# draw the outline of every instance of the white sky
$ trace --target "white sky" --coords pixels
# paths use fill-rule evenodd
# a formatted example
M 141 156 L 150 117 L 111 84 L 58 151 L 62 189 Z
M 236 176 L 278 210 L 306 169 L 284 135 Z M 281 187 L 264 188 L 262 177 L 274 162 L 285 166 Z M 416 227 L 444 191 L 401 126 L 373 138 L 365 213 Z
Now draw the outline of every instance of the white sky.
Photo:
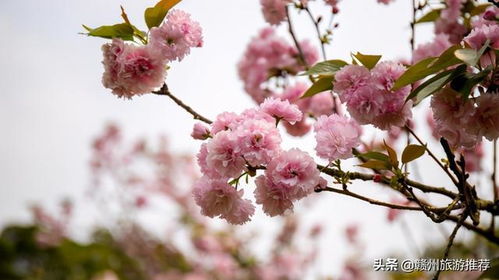
M 100 132 L 107 121 L 118 121 L 127 136 L 156 136 L 161 133 L 170 136 L 172 146 L 179 151 L 196 152 L 200 143 L 189 138 L 193 122 L 190 116 L 164 97 L 150 95 L 128 100 L 119 100 L 100 84 L 102 71 L 100 46 L 105 40 L 77 35 L 82 31 L 81 24 L 96 26 L 120 22 L 119 4 L 124 5 L 132 22 L 143 27 L 142 11 L 154 1 L 80 0 L 25 1 L 1 0 L 0 5 L 0 32 L 2 39 L 0 50 L 0 128 L 0 174 L 2 182 L 0 189 L 0 224 L 28 219 L 27 205 L 35 200 L 50 206 L 66 195 L 73 198 L 81 197 L 89 182 L 88 164 L 91 139 Z M 203 26 L 205 42 L 204 48 L 194 50 L 183 62 L 173 64 L 167 78 L 167 83 L 174 94 L 210 118 L 225 110 L 240 111 L 254 104 L 244 92 L 236 72 L 236 65 L 250 39 L 264 24 L 257 0 L 227 0 L 205 1 L 184 0 L 178 7 L 190 13 Z M 375 0 L 345 0 L 340 3 L 341 12 L 337 18 L 340 25 L 328 50 L 328 58 L 348 59 L 351 50 L 374 54 L 386 54 L 385 59 L 407 57 L 409 53 L 409 35 L 410 1 L 397 0 L 390 6 L 378 5 Z M 342 259 L 348 254 L 342 234 L 345 225 L 354 222 L 362 223 L 362 237 L 369 245 L 365 252 L 367 260 L 372 260 L 375 256 L 386 257 L 387 252 L 399 251 L 403 255 L 410 256 L 410 250 L 399 226 L 385 224 L 386 210 L 334 194 L 324 194 L 316 200 L 315 212 L 305 214 L 308 223 L 323 221 L 327 227 L 318 273 L 338 273 Z M 419 213 L 405 216 L 419 244 L 425 241 L 443 241 L 437 229 Z M 300 39 L 308 37 L 316 43 L 311 25 L 303 14 L 304 27 L 296 28 Z M 424 42 L 431 38 L 431 27 L 418 29 L 417 42 Z M 289 141 L 312 152 L 314 147 L 311 138 Z M 271 220 L 260 212 L 249 228 L 270 224 Z M 380 193 L 380 187 L 366 184 L 358 187 L 369 189 L 368 193 Z M 280 32 L 286 36 L 285 27 L 281 27 Z

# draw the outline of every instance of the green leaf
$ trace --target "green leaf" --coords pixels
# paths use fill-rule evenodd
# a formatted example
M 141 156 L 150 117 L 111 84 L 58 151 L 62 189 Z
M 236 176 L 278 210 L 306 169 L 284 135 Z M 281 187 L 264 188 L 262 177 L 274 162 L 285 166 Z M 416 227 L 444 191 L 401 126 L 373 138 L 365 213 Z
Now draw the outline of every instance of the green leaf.
M 481 56 L 482 56 L 489 45 L 491 40 L 487 40 L 480 50 L 478 51 L 471 49 L 466 48 L 464 49 L 459 49 L 454 52 L 455 56 L 462 61 L 471 66 L 475 66 L 478 62 Z
M 454 53 L 457 49 L 461 48 L 458 44 L 449 48 L 445 51 L 438 57 L 433 57 L 425 59 L 415 64 L 410 67 L 396 80 L 392 89 L 394 91 L 420 80 L 428 76 L 436 73 L 440 71 L 456 64 L 460 63 L 460 60 L 455 57 Z
M 473 73 L 467 72 L 461 73 L 455 77 L 453 79 L 450 84 L 453 89 L 458 92 L 462 94 L 463 97 L 468 98 L 468 97 L 475 86 L 482 82 L 489 74 L 492 70 L 492 66 L 490 66 L 478 73 Z
M 462 61 L 471 66 L 474 66 L 478 60 L 479 58 L 478 53 L 476 50 L 472 49 L 464 48 L 466 49 L 459 49 L 455 51 L 455 56 Z
M 410 93 L 410 95 L 406 98 L 406 102 L 411 99 L 416 97 L 415 104 L 419 103 L 427 97 L 441 89 L 455 77 L 466 70 L 466 66 L 463 64 L 454 69 L 448 70 L 440 73 L 429 79 L 423 83 Z
M 492 260 L 491 259 L 490 268 L 480 275 L 479 280 L 488 280 L 497 279 L 497 277 L 499 274 L 499 258 L 496 258 Z
M 390 168 L 390 167 L 389 163 L 377 160 L 370 160 L 366 162 L 359 165 L 358 166 L 366 168 L 382 170 L 389 170 Z
M 387 144 L 385 140 L 384 142 L 383 140 L 385 148 L 388 153 L 390 161 L 390 163 L 393 167 L 398 168 L 399 163 L 397 157 L 397 155 L 394 149 Z
M 411 93 L 406 100 L 407 101 L 417 96 L 415 103 L 418 103 L 428 96 L 441 89 L 451 80 L 453 70 L 449 70 L 438 74 L 426 81 L 413 91 Z
M 144 17 L 147 25 L 149 29 L 159 26 L 162 22 L 170 9 L 180 2 L 182 0 L 161 0 L 153 7 L 147 8 L 145 11 Z
M 132 25 L 123 7 L 124 6 L 120 6 L 121 10 L 121 16 L 125 22 L 126 23 L 130 25 Z
M 139 30 L 138 28 L 131 24 L 131 23 L 123 7 L 124 6 L 120 6 L 121 10 L 121 16 L 125 22 L 125 23 L 129 24 L 132 28 L 134 32 L 133 35 L 139 39 L 142 43 L 147 44 L 147 34 L 143 31 Z
M 437 59 L 434 57 L 424 59 L 408 68 L 395 82 L 391 90 L 395 91 L 405 86 L 413 83 L 426 77 L 428 72 L 429 66 Z
M 424 15 L 415 22 L 415 24 L 427 22 L 433 22 L 439 18 L 441 13 L 442 9 L 434 9 L 436 10 L 431 10 L 431 11 Z
M 386 162 L 389 162 L 389 157 L 385 154 L 379 152 L 371 151 L 372 152 L 361 153 L 363 154 L 358 154 L 357 157 L 362 158 L 369 159 L 373 159 Z
M 402 154 L 402 163 L 405 164 L 414 160 L 420 157 L 425 154 L 426 148 L 423 146 L 419 145 L 409 144 L 404 150 Z
M 110 39 L 115 38 L 119 38 L 125 40 L 133 40 L 133 36 L 134 32 L 133 28 L 127 23 L 120 23 L 122 24 L 117 24 L 109 26 L 102 26 L 95 28 L 91 28 L 87 26 L 83 25 L 83 27 L 89 32 L 85 35 L 104 38 Z
M 326 61 L 320 62 L 313 66 L 307 71 L 300 75 L 316 75 L 329 76 L 333 75 L 344 66 L 348 65 L 349 64 L 342 60 L 330 60 Z
M 330 76 L 326 76 L 326 77 L 321 78 L 317 81 L 305 92 L 301 98 L 305 98 L 314 96 L 314 95 L 324 91 L 331 90 L 333 89 L 333 83 L 334 77 Z
M 381 58 L 383 56 L 379 55 L 366 55 L 359 52 L 356 53 L 351 55 L 361 64 L 370 69 L 374 68 L 375 66 Z
M 429 65 L 432 69 L 433 73 L 449 67 L 459 63 L 461 61 L 454 56 L 455 50 L 462 48 L 460 45 L 455 45 L 450 47 L 446 50 L 438 57 L 436 61 Z
M 478 52 L 478 57 L 480 58 L 485 52 L 488 47 L 489 47 L 490 43 L 490 39 L 487 39 L 483 46 L 482 47 Z

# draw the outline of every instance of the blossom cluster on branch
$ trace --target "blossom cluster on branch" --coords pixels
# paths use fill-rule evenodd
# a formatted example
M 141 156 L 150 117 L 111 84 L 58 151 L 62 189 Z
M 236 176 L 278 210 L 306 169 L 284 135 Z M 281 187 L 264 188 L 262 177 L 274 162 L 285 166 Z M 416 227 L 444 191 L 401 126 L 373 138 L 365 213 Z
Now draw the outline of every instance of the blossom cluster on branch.
M 172 94 L 154 70 L 157 61 L 147 59 L 147 52 L 142 50 L 130 58 L 140 57 L 141 64 L 130 63 L 135 74 L 116 75 L 119 87 L 111 87 L 116 93 L 125 87 L 129 97 L 147 89 L 156 94 L 167 96 L 198 120 L 207 124 L 195 123 L 191 136 L 195 139 L 203 140 L 197 158 L 203 177 L 194 184 L 192 193 L 203 214 L 210 217 L 220 217 L 232 224 L 243 224 L 249 221 L 255 212 L 254 202 L 245 195 L 246 185 L 254 185 L 254 200 L 268 216 L 282 215 L 292 211 L 296 202 L 315 192 L 329 191 L 359 199 L 370 203 L 395 209 L 391 214 L 393 220 L 399 210 L 420 211 L 433 222 L 452 221 L 455 226 L 444 255 L 446 259 L 459 227 L 464 227 L 499 245 L 494 217 L 499 214 L 499 191 L 496 180 L 496 142 L 499 135 L 499 8 L 493 3 L 482 3 L 472 0 L 413 1 L 410 44 L 412 57 L 398 61 L 382 60 L 382 55 L 351 53 L 351 61 L 327 59 L 326 46 L 332 41 L 333 30 L 339 26 L 334 17 L 339 11 L 337 1 L 260 0 L 263 18 L 272 26 L 263 29 L 252 39 L 238 64 L 238 73 L 246 92 L 258 106 L 239 113 L 227 112 L 220 113 L 213 122 L 192 109 Z M 200 47 L 200 27 L 183 14 L 170 10 L 175 3 L 162 0 L 153 9 L 159 9 L 162 15 L 159 19 L 146 17 L 150 31 L 150 49 L 161 49 L 159 61 L 181 60 L 191 47 Z M 424 154 L 431 158 L 449 180 L 453 189 L 428 184 L 414 180 L 409 168 Z M 385 185 L 404 199 L 387 202 L 378 200 L 350 191 L 347 186 L 355 180 L 371 181 Z M 446 159 L 439 158 L 416 132 L 420 123 L 414 116 L 414 107 L 427 104 L 430 98 L 428 121 Z M 478 186 L 471 182 L 469 172 L 480 172 L 485 141 L 493 142 L 493 164 L 490 190 L 477 192 Z M 317 164 L 313 156 L 299 148 L 283 149 L 280 123 L 291 136 L 303 136 L 314 129 L 316 156 L 328 162 L 325 166 Z M 310 40 L 300 40 L 293 24 L 293 17 L 303 15 L 310 19 L 316 32 L 315 37 L 320 45 L 321 55 Z M 113 44 L 105 46 L 105 76 L 117 72 L 112 61 L 120 61 L 122 42 L 114 40 Z M 434 22 L 435 40 L 415 47 L 416 25 Z M 343 169 L 342 160 L 357 158 L 364 173 Z M 420 192 L 444 195 L 448 201 L 443 205 L 433 205 Z M 368 128 L 387 135 L 387 139 L 366 140 Z M 400 153 L 392 145 L 404 132 L 408 142 Z M 488 230 L 484 228 L 481 213 L 492 214 Z M 277 34 L 285 24 L 292 43 Z M 327 13 L 316 16 L 311 7 L 327 7 Z M 181 40 L 167 37 L 172 34 L 181 34 Z M 332 17 L 327 25 L 323 20 L 326 15 Z M 131 35 L 147 41 L 141 33 Z M 386 5 L 391 1 L 377 1 Z M 329 182 L 321 173 L 330 177 Z
M 103 62 L 105 70 L 102 80 L 104 86 L 112 90 L 113 93 L 120 97 L 130 98 L 134 96 L 149 93 L 162 85 L 166 76 L 167 63 L 177 60 L 181 61 L 185 56 L 189 54 L 191 48 L 201 47 L 203 43 L 202 36 L 202 31 L 199 24 L 191 19 L 189 14 L 180 10 L 173 10 L 168 15 L 165 22 L 160 26 L 151 28 L 149 40 L 144 39 L 146 44 L 138 46 L 130 43 L 126 43 L 120 38 L 114 38 L 112 42 L 102 46 L 102 49 L 104 57 Z M 93 34 L 91 30 L 89 34 Z
M 208 134 L 208 142 L 201 145 L 201 149 L 198 155 L 198 162 L 203 173 L 204 177 L 195 184 L 193 192 L 197 203 L 202 207 L 202 213 L 210 217 L 219 216 L 225 219 L 231 223 L 240 224 L 247 222 L 254 213 L 254 207 L 250 201 L 242 198 L 243 190 L 239 188 L 239 181 L 244 177 L 254 177 L 259 169 L 265 169 L 265 174 L 256 178 L 256 187 L 255 191 L 256 203 L 262 205 L 264 212 L 271 216 L 282 214 L 287 210 L 293 208 L 293 202 L 301 199 L 312 193 L 317 185 L 326 183 L 320 177 L 314 159 L 305 152 L 295 148 L 286 151 L 281 148 L 281 136 L 276 124 L 282 122 L 293 124 L 300 121 L 303 116 L 297 105 L 291 104 L 286 100 L 268 98 L 256 109 L 249 109 L 239 114 L 228 112 L 220 114 L 209 128 L 200 129 L 200 124 L 195 124 L 192 135 L 198 139 L 204 139 Z M 324 152 L 325 157 L 346 158 L 350 150 L 345 153 L 342 141 L 348 141 L 346 145 L 357 146 L 360 133 L 345 136 L 338 132 L 335 138 L 336 142 L 328 143 L 328 151 Z M 317 137 L 326 143 L 331 130 L 337 129 L 333 125 L 341 123 L 346 126 L 353 126 L 356 130 L 360 129 L 354 122 L 343 117 L 333 116 L 328 120 L 324 120 L 321 125 L 316 125 Z M 323 149 L 327 146 L 318 146 L 318 149 Z

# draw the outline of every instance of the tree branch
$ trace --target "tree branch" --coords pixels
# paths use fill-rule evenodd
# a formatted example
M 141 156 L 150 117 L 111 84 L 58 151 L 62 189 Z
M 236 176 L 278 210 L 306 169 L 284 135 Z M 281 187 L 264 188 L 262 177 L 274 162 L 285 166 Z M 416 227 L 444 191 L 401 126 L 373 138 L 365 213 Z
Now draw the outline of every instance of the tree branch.
M 189 106 L 184 103 L 179 99 L 171 94 L 165 82 L 161 88 L 161 89 L 157 91 L 153 91 L 152 93 L 158 95 L 163 95 L 167 96 L 171 99 L 178 105 L 193 116 L 194 119 L 202 121 L 208 124 L 212 124 L 212 121 L 204 117 L 195 111 Z
M 426 193 L 437 193 L 448 197 L 454 199 L 459 195 L 442 187 L 436 187 L 427 185 L 408 179 L 405 181 L 408 185 L 418 189 Z M 374 174 L 366 174 L 358 172 L 348 172 L 348 177 L 353 180 L 374 181 Z M 318 169 L 323 173 L 327 174 L 333 177 L 339 177 L 347 175 L 345 172 L 325 167 L 321 165 L 318 165 Z M 385 184 L 386 185 L 390 185 L 390 179 L 382 175 L 379 183 Z
M 422 141 L 415 133 L 411 128 L 406 125 L 405 127 L 407 131 L 409 131 L 410 134 L 414 136 L 417 141 L 423 146 L 424 146 L 427 152 L 430 156 L 444 171 L 449 177 L 455 185 L 459 183 L 449 171 L 447 167 L 444 166 L 441 162 L 431 151 L 427 146 L 427 144 Z
M 411 61 L 412 63 L 415 61 L 412 61 L 412 54 L 414 53 L 415 47 L 415 31 L 416 13 L 417 10 L 415 2 L 417 0 L 411 0 L 412 4 L 412 20 L 410 24 L 411 28 L 411 36 L 410 40 L 411 54 Z
M 497 168 L 497 140 L 496 138 L 493 142 L 493 169 L 491 177 L 492 184 L 493 190 L 493 200 L 495 203 L 498 199 L 498 193 L 496 176 Z M 489 229 L 489 231 L 494 232 L 495 230 L 495 216 L 496 215 L 492 214 L 491 221 Z
M 474 187 L 467 183 L 468 174 L 466 174 L 465 158 L 461 155 L 460 160 L 456 162 L 455 157 L 446 139 L 442 137 L 440 140 L 440 142 L 447 156 L 449 162 L 449 166 L 458 179 L 458 184 L 456 184 L 459 191 L 462 196 L 462 200 L 466 205 L 467 212 L 470 217 L 475 225 L 479 225 L 479 213 L 476 205 L 477 195 Z
M 464 221 L 461 225 L 469 230 L 473 231 L 478 234 L 497 245 L 499 245 L 499 237 L 496 236 L 492 233 L 479 227 L 472 224 Z M 458 223 L 460 218 L 456 216 L 449 216 L 448 219 L 457 223 L 457 221 Z
M 291 36 L 298 51 L 299 59 L 299 60 L 306 69 L 308 70 L 309 66 L 306 60 L 302 49 L 298 41 L 294 31 L 292 22 L 290 16 L 289 10 L 290 6 L 286 6 L 286 14 L 288 26 L 288 30 Z
M 330 187 L 326 187 L 315 191 L 317 192 L 326 191 L 338 193 L 356 198 L 360 200 L 362 200 L 374 205 L 382 206 L 394 209 L 404 210 L 421 211 L 423 210 L 420 207 L 412 206 L 401 205 L 393 204 L 373 199 L 366 197 L 348 190 L 332 188 Z
M 468 213 L 465 211 L 462 215 L 457 222 L 456 226 L 455 226 L 453 231 L 451 234 L 442 259 L 447 259 L 449 255 L 450 249 L 452 246 L 455 238 L 459 229 L 462 225 L 464 221 L 467 217 Z M 438 280 L 441 271 L 442 270 L 438 269 L 433 279 L 434 280 Z
M 308 7 L 304 7 L 304 9 L 313 23 L 316 31 L 317 37 L 318 38 L 321 45 L 321 50 L 324 61 L 325 60 L 327 59 L 325 50 L 324 41 L 322 38 L 319 26 L 319 23 L 315 19 L 313 15 Z
M 372 199 L 347 190 L 326 187 L 315 191 L 317 192 L 326 191 L 342 194 L 348 196 L 367 202 L 371 204 L 390 208 L 394 209 L 414 211 L 422 211 L 424 210 L 420 207 L 409 206 L 393 204 L 385 202 Z M 464 221 L 460 221 L 463 217 L 459 217 L 450 215 L 446 217 L 447 220 L 452 221 L 456 223 L 461 223 L 462 226 L 474 232 L 488 240 L 496 244 L 499 244 L 499 238 L 490 232 L 478 227 Z M 428 208 L 432 211 L 441 213 L 447 210 L 447 207 L 443 207 L 437 208 Z

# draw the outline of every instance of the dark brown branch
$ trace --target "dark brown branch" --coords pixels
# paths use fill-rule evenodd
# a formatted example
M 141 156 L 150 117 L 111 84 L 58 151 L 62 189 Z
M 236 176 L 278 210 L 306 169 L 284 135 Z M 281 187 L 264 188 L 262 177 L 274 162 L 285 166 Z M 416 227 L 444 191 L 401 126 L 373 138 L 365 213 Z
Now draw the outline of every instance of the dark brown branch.
M 411 52 L 411 57 L 414 52 L 415 48 L 415 30 L 416 18 L 416 14 L 417 8 L 415 2 L 417 0 L 411 0 L 412 2 L 412 20 L 410 24 L 411 28 L 411 36 L 410 40 Z
M 459 229 L 462 225 L 467 216 L 467 212 L 466 212 L 462 214 L 462 215 L 457 222 L 457 223 L 449 238 L 448 244 L 447 245 L 442 259 L 447 259 L 449 255 L 450 249 L 452 246 L 455 238 Z M 434 280 L 438 280 L 441 271 L 442 270 L 438 269 L 433 279 Z
M 298 51 L 299 59 L 299 60 L 306 69 L 308 70 L 309 66 L 306 61 L 304 53 L 297 39 L 296 35 L 294 31 L 292 22 L 290 17 L 290 13 L 289 10 L 291 6 L 288 5 L 286 8 L 286 14 L 288 26 L 288 30 Z
M 499 245 L 499 237 L 496 236 L 492 233 L 479 227 L 467 222 L 463 222 L 461 225 L 469 230 L 473 231 L 478 234 L 497 245 Z M 449 216 L 448 219 L 457 223 L 458 222 L 460 218 L 456 216 Z
M 493 191 L 494 197 L 494 201 L 498 201 L 499 197 L 497 186 L 497 144 L 497 140 L 496 138 L 493 142 L 493 170 L 491 178 L 492 178 Z
M 415 133 L 412 129 L 407 126 L 405 126 L 406 130 L 409 131 L 410 134 L 414 136 L 417 141 L 423 146 L 424 146 L 427 152 L 430 156 L 444 171 L 449 177 L 455 185 L 458 183 L 456 179 L 454 177 L 449 171 L 447 167 L 444 166 L 441 162 L 431 151 L 427 146 Z
M 174 102 L 185 110 L 192 115 L 194 119 L 202 121 L 208 124 L 212 124 L 212 121 L 204 117 L 195 111 L 189 106 L 184 103 L 179 99 L 171 94 L 165 82 L 161 88 L 160 90 L 151 92 L 154 94 L 167 96 L 174 101 Z
M 408 185 L 418 189 L 426 193 L 437 193 L 448 197 L 454 199 L 459 195 L 442 187 L 436 187 L 423 184 L 413 180 L 407 179 L 406 182 Z M 348 172 L 349 179 L 355 180 L 370 181 L 374 181 L 374 174 L 366 174 L 358 172 Z M 334 177 L 340 177 L 345 175 L 345 173 L 341 171 L 329 168 L 325 168 L 323 165 L 318 165 L 319 170 L 324 173 Z M 384 176 L 381 176 L 381 180 L 382 181 L 378 182 L 386 185 L 390 185 L 390 179 Z
M 324 61 L 325 60 L 327 59 L 325 50 L 324 41 L 321 35 L 319 24 L 317 20 L 314 17 L 312 13 L 308 7 L 304 7 L 304 9 L 307 13 L 314 25 L 318 39 L 319 39 L 321 46 L 321 50 Z
M 389 203 L 369 198 L 353 192 L 349 191 L 350 190 L 332 188 L 330 187 L 319 189 L 318 192 L 322 191 L 326 191 L 338 193 L 356 198 L 367 202 L 374 205 L 382 206 L 394 209 L 404 210 L 421 211 L 423 210 L 419 207 L 394 204 Z
M 346 176 L 351 180 L 374 181 L 374 177 L 380 174 L 366 174 L 358 172 L 348 172 L 348 173 L 335 169 L 324 166 L 318 164 L 317 167 L 319 171 L 332 177 L 339 178 Z M 436 187 L 417 182 L 406 178 L 405 182 L 407 185 L 417 189 L 425 193 L 437 193 L 448 197 L 453 200 L 460 197 L 459 193 L 455 193 L 446 189 L 442 187 Z M 489 200 L 476 199 L 476 205 L 477 209 L 486 211 L 494 214 L 499 216 L 499 202 L 487 201 Z M 381 179 L 378 183 L 390 186 L 390 179 L 384 176 L 381 176 Z
M 412 201 L 415 201 L 422 209 L 425 215 L 430 218 L 433 222 L 438 223 L 445 221 L 451 212 L 451 211 L 456 209 L 456 206 L 461 199 L 461 196 L 456 197 L 447 207 L 444 211 L 437 213 L 429 208 L 429 204 L 418 198 L 413 191 L 412 187 L 408 186 L 405 179 L 403 178 L 398 181 L 404 186 L 404 190 L 409 193 L 405 195 Z M 457 208 L 463 208 L 462 204 L 461 206 Z
M 497 140 L 496 138 L 493 142 L 493 169 L 491 177 L 492 184 L 493 190 L 493 200 L 494 202 L 498 201 L 498 195 L 496 174 L 497 170 Z M 491 221 L 489 229 L 490 232 L 494 232 L 495 228 L 495 216 L 496 215 L 492 214 Z
M 362 200 L 374 205 L 382 206 L 394 209 L 414 211 L 424 211 L 419 207 L 407 206 L 388 203 L 380 201 L 365 197 L 356 193 L 351 192 L 347 190 L 338 189 L 329 187 L 327 187 L 316 191 L 319 192 L 324 191 L 328 191 L 337 193 L 345 195 Z M 486 239 L 498 245 L 499 245 L 499 238 L 494 235 L 488 231 L 473 225 L 464 221 L 460 222 L 460 217 L 449 215 L 446 219 L 457 223 L 461 223 L 463 227 L 467 228 L 469 230 L 473 231 Z M 442 208 L 428 208 L 432 211 L 441 213 L 447 210 L 447 206 Z
M 468 174 L 466 174 L 465 158 L 461 155 L 460 160 L 456 162 L 455 157 L 446 139 L 441 137 L 440 142 L 447 156 L 449 162 L 449 166 L 452 171 L 458 179 L 458 184 L 456 184 L 459 191 L 462 196 L 462 200 L 465 204 L 467 212 L 475 225 L 479 225 L 479 219 L 480 213 L 479 213 L 476 205 L 477 195 L 474 187 L 467 183 Z
M 446 139 L 441 137 L 440 142 L 446 154 L 449 163 L 449 167 L 454 174 L 458 179 L 459 180 L 456 184 L 456 185 L 461 193 L 463 190 L 462 173 L 459 169 L 456 163 L 454 154 L 453 153 Z

